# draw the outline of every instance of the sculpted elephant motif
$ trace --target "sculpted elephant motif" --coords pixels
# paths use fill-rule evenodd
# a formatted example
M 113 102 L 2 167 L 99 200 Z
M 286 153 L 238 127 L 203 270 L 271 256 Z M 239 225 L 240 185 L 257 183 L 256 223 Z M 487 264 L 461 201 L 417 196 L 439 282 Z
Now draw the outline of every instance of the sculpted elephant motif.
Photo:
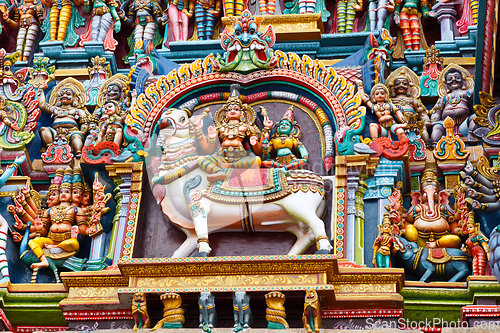
M 199 318 L 199 323 L 200 321 L 199 327 L 203 329 L 204 332 L 211 332 L 212 329 L 217 326 L 217 316 L 215 306 L 215 297 L 209 292 L 201 292 L 198 301 L 199 309 L 200 313 Z
M 420 247 L 415 242 L 410 242 L 402 237 L 395 235 L 394 241 L 400 247 L 396 255 L 404 266 L 405 270 L 409 270 L 418 275 L 422 275 L 419 281 L 428 282 L 431 277 L 433 281 L 437 279 L 445 280 L 449 282 L 456 282 L 469 276 L 471 273 L 469 266 L 470 257 L 464 252 L 458 249 L 448 248 L 432 249 Z M 438 251 L 437 254 L 432 252 Z
M 238 332 L 242 330 L 250 327 L 253 321 L 252 313 L 250 307 L 250 296 L 245 293 L 247 292 L 242 291 L 238 291 L 233 293 L 234 322 L 235 322 L 233 330 L 234 332 Z

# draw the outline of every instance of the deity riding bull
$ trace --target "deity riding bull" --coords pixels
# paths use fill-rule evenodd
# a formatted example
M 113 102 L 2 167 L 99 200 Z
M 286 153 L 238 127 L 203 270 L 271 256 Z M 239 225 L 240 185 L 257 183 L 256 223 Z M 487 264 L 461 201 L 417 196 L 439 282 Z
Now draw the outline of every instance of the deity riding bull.
M 160 119 L 160 140 L 163 150 L 162 161 L 158 173 L 153 179 L 154 184 L 163 185 L 166 194 L 161 203 L 163 212 L 186 233 L 188 239 L 174 252 L 173 257 L 185 257 L 198 247 L 198 256 L 207 256 L 211 250 L 208 239 L 208 234 L 217 231 L 266 231 L 287 231 L 295 234 L 299 238 L 288 254 L 301 254 L 316 240 L 319 255 L 329 253 L 331 246 L 325 232 L 324 222 L 317 216 L 325 212 L 324 185 L 321 177 L 307 170 L 259 169 L 260 157 L 256 156 L 240 147 L 249 146 L 260 148 L 259 138 L 252 122 L 255 117 L 254 111 L 246 105 L 235 102 L 222 108 L 228 112 L 217 112 L 215 118 L 224 123 L 217 130 L 223 144 L 216 154 L 199 157 L 197 149 L 197 143 L 208 154 L 215 150 L 216 129 L 210 128 L 208 134 L 208 139 L 189 117 L 188 111 L 177 109 L 166 109 Z M 217 174 L 216 180 L 209 182 L 207 176 Z M 200 143 L 194 141 L 195 134 Z

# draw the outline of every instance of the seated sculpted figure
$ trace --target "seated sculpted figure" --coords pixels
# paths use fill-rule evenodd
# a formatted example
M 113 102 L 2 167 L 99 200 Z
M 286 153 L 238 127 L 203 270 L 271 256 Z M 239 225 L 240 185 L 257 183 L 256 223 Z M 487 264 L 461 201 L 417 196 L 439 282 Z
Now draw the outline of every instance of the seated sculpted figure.
M 403 66 L 392 72 L 388 77 L 385 84 L 389 89 L 391 93 L 391 101 L 396 105 L 400 106 L 407 118 L 414 114 L 417 119 L 424 122 L 420 135 L 425 142 L 429 143 L 429 135 L 427 129 L 430 124 L 430 120 L 425 107 L 419 98 L 420 96 L 419 80 L 416 74 L 412 70 L 407 67 Z
M 74 155 L 80 156 L 84 141 L 84 136 L 88 130 L 89 120 L 89 114 L 85 107 L 86 96 L 83 84 L 72 78 L 66 78 L 55 87 L 52 92 L 48 104 L 43 93 L 39 95 L 40 109 L 51 114 L 54 119 L 53 123 L 51 127 L 41 127 L 41 137 L 43 144 L 47 147 L 57 140 L 65 140 L 71 145 Z
M 392 103 L 388 96 L 389 96 L 389 92 L 386 86 L 382 84 L 377 84 L 373 87 L 369 98 L 364 92 L 361 81 L 357 82 L 363 100 L 367 106 L 371 108 L 378 118 L 379 124 L 371 123 L 369 128 L 372 140 L 376 140 L 380 135 L 385 137 L 390 136 L 390 133 L 396 134 L 399 140 L 406 138 L 404 129 L 406 126 L 406 121 L 404 115 L 399 107 Z M 393 115 L 398 119 L 400 123 L 397 123 Z
M 440 98 L 437 104 L 434 106 L 431 118 L 433 125 L 431 137 L 431 142 L 437 142 L 445 133 L 443 122 L 447 117 L 451 117 L 454 121 L 455 125 L 454 130 L 455 134 L 465 136 L 471 131 L 474 124 L 469 107 L 469 103 L 473 99 L 474 91 L 473 87 L 474 83 L 469 73 L 464 69 L 455 65 L 449 65 L 439 77 L 438 90 Z
M 284 168 L 288 170 L 295 169 L 299 169 L 304 167 L 308 160 L 308 153 L 305 147 L 299 140 L 302 135 L 302 130 L 293 117 L 293 105 L 286 112 L 281 121 L 274 126 L 273 133 L 268 143 L 267 139 L 269 127 L 264 127 L 263 131 L 266 138 L 262 143 L 263 149 L 263 156 L 264 160 L 261 165 L 262 167 L 277 168 Z M 264 124 L 271 122 L 267 117 L 267 111 L 261 107 L 264 118 Z M 292 150 L 296 150 L 299 154 L 299 158 L 294 154 Z M 275 157 L 274 161 L 271 157 Z
M 215 113 L 215 129 L 210 127 L 208 133 L 209 140 L 214 138 L 218 135 L 221 142 L 221 146 L 216 154 L 207 156 L 200 157 L 198 161 L 200 168 L 210 175 L 206 178 L 210 181 L 225 180 L 226 174 L 223 169 L 232 168 L 259 168 L 261 164 L 261 160 L 259 156 L 262 152 L 262 147 L 261 142 L 265 138 L 261 136 L 260 131 L 254 123 L 256 116 L 255 111 L 246 104 L 242 104 L 238 85 L 234 83 L 231 87 L 230 97 L 225 105 Z
M 50 266 L 42 248 L 53 249 L 58 249 L 53 251 L 60 252 L 65 251 L 72 255 L 79 250 L 79 244 L 75 235 L 72 235 L 73 227 L 76 223 L 78 227 L 78 232 L 87 236 L 87 217 L 85 213 L 81 212 L 79 208 L 74 206 L 72 198 L 72 186 L 73 170 L 70 168 L 66 168 L 59 191 L 59 203 L 55 205 L 56 201 L 51 201 L 53 206 L 43 212 L 42 219 L 42 223 L 48 230 L 48 234 L 38 236 L 30 240 L 28 244 L 35 255 L 39 258 L 40 262 L 31 264 L 32 269 Z
M 99 132 L 97 142 L 108 141 L 114 142 L 119 147 L 121 146 L 123 139 L 123 131 L 124 121 L 121 115 L 121 109 L 118 103 L 114 100 L 110 100 L 105 103 L 103 107 L 104 111 L 104 115 L 102 115 L 99 121 Z

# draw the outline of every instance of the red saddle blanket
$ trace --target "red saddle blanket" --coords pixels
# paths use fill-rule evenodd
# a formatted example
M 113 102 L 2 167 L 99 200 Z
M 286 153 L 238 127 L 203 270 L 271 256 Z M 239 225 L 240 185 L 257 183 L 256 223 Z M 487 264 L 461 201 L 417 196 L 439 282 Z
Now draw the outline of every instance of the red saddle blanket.
M 210 182 L 204 193 L 205 197 L 215 201 L 226 203 L 242 203 L 246 202 L 253 203 L 262 203 L 276 201 L 288 196 L 291 192 L 287 182 L 286 176 L 274 169 L 230 169 L 225 180 L 214 182 Z

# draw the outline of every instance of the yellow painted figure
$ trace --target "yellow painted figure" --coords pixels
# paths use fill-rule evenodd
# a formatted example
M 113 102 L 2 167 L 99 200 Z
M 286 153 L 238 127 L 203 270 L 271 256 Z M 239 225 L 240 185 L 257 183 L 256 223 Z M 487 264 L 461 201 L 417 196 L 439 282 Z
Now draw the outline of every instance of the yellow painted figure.
M 64 41 L 69 23 L 71 19 L 72 13 L 72 0 L 41 0 L 42 4 L 46 6 L 51 8 L 49 17 L 50 23 L 50 41 Z M 74 0 L 74 4 L 77 6 L 81 6 L 83 3 L 79 0 Z
M 240 86 L 234 83 L 231 87 L 231 92 L 230 97 L 224 106 L 215 113 L 215 130 L 212 126 L 208 130 L 208 137 L 209 144 L 214 145 L 217 135 L 221 141 L 221 146 L 215 155 L 203 156 L 198 159 L 199 167 L 210 175 L 206 178 L 210 181 L 216 181 L 225 179 L 226 175 L 223 169 L 232 168 L 259 168 L 261 164 L 261 160 L 259 156 L 262 152 L 262 147 L 261 143 L 264 139 L 259 130 L 254 123 L 256 116 L 255 111 L 246 104 L 242 104 L 239 91 Z M 252 149 L 248 151 L 245 145 L 249 145 Z
M 79 249 L 79 244 L 76 238 L 78 232 L 87 235 L 87 216 L 72 204 L 72 182 L 73 172 L 71 168 L 66 168 L 59 192 L 59 204 L 51 207 L 44 212 L 42 218 L 42 223 L 48 230 L 47 237 L 36 237 L 27 243 L 34 253 L 41 262 L 30 265 L 33 269 L 37 268 L 48 267 L 49 264 L 43 250 L 45 248 L 50 250 L 58 248 L 69 253 L 68 256 L 75 254 Z M 74 223 L 78 226 L 74 228 Z

